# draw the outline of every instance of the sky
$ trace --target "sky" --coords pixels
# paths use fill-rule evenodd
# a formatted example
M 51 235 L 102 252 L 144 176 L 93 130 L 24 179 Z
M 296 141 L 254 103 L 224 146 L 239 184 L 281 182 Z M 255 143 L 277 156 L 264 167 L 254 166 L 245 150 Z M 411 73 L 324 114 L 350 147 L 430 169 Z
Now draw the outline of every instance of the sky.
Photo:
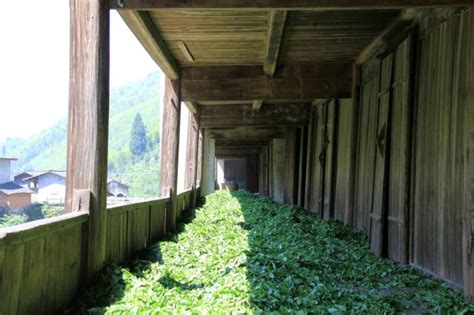
M 49 127 L 67 116 L 69 75 L 69 0 L 24 0 L 22 1 L 3 1 L 0 12 L 0 37 L 2 42 L 0 50 L 0 142 L 9 137 L 28 137 Z M 111 12 L 110 84 L 112 88 L 143 78 L 148 74 L 159 69 L 116 12 Z

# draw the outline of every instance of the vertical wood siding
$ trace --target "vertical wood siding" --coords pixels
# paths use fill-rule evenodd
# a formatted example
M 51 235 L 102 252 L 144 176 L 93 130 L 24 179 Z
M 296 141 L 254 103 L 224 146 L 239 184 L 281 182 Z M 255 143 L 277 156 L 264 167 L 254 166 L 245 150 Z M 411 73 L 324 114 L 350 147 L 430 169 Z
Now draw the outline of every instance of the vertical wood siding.
M 411 144 L 412 137 L 411 133 L 412 127 L 412 96 L 411 91 L 412 81 L 411 77 L 413 52 L 412 34 L 394 50 L 394 59 L 392 93 L 390 139 L 389 153 L 388 196 L 387 215 L 388 257 L 393 260 L 403 263 L 408 263 L 408 210 L 409 204 Z
M 349 207 L 350 191 L 352 184 L 350 181 L 350 160 L 352 159 L 351 150 L 351 144 L 352 140 L 351 133 L 353 129 L 352 122 L 353 122 L 352 115 L 354 114 L 352 100 L 350 99 L 342 99 L 338 101 L 337 110 L 337 139 L 336 160 L 334 168 L 335 176 L 334 203 L 334 218 L 343 221 L 345 218 L 345 214 Z
M 362 72 L 360 100 L 359 132 L 357 153 L 354 212 L 354 225 L 357 229 L 368 230 L 370 222 L 370 214 L 372 206 L 374 173 L 375 149 L 376 132 L 378 108 L 377 104 L 379 87 L 380 73 L 380 61 L 376 58 L 367 65 L 363 67 Z
M 462 219 L 464 211 L 463 196 L 463 112 L 466 105 L 459 102 L 458 89 L 462 68 L 466 66 L 465 60 L 457 60 L 457 56 L 466 48 L 466 42 L 460 38 L 461 20 L 459 15 L 455 14 L 439 25 L 424 32 L 424 36 L 419 41 L 420 56 L 419 65 L 419 88 L 417 98 L 416 154 L 414 198 L 413 249 L 412 263 L 430 271 L 458 285 L 463 284 L 462 254 Z

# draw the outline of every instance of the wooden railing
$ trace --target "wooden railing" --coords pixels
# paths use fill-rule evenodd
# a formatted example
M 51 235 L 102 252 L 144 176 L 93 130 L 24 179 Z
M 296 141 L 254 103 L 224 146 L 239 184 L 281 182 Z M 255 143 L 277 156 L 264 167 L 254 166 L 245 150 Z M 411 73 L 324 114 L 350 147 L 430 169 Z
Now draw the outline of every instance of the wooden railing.
M 166 208 L 170 206 L 169 198 L 161 198 L 159 199 L 109 208 L 107 221 L 106 254 L 106 263 L 109 264 L 115 262 L 123 262 L 133 253 L 144 248 L 160 239 L 166 232 L 165 222 Z
M 177 217 L 181 216 L 183 210 L 188 209 L 191 207 L 193 200 L 193 189 L 189 189 L 182 192 L 177 195 Z
M 0 230 L 0 314 L 28 314 L 33 313 L 44 314 L 57 313 L 70 303 L 77 293 L 79 287 L 87 277 L 85 267 L 88 252 L 87 246 L 89 213 L 81 211 L 69 213 L 58 217 L 36 221 Z M 170 204 L 169 197 L 109 208 L 107 212 L 106 264 L 123 262 L 136 252 L 158 241 L 166 232 L 166 211 Z M 193 207 L 193 190 L 187 190 L 177 196 L 177 217 L 179 218 L 183 210 Z
M 83 272 L 84 262 L 83 258 L 86 251 L 84 239 L 88 217 L 88 212 L 74 212 L 58 217 L 36 221 L 0 230 L 0 314 L 46 314 L 51 313 L 68 304 L 77 291 Z

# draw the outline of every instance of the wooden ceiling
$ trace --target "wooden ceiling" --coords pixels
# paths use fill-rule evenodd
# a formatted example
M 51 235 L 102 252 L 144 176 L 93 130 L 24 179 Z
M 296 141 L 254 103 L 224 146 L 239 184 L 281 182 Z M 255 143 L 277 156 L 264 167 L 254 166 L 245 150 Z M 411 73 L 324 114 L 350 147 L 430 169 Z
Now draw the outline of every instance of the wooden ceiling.
M 273 11 L 223 10 L 196 11 L 192 10 L 157 10 L 149 13 L 154 24 L 179 66 L 254 65 L 263 65 L 269 41 L 270 19 Z M 380 10 L 374 11 L 356 10 L 354 11 L 292 11 L 287 14 L 286 22 L 284 26 L 280 51 L 279 62 L 286 64 L 303 64 L 319 62 L 353 62 L 364 48 L 398 16 L 400 10 Z
M 117 10 L 145 48 L 167 76 L 173 80 L 181 78 L 182 99 L 196 111 L 198 105 L 217 104 L 251 104 L 257 111 L 263 104 L 308 102 L 320 98 L 341 98 L 350 96 L 354 64 L 362 64 L 385 44 L 385 40 L 413 25 L 420 7 L 453 6 L 468 3 L 473 0 L 158 0 L 109 0 L 111 7 Z

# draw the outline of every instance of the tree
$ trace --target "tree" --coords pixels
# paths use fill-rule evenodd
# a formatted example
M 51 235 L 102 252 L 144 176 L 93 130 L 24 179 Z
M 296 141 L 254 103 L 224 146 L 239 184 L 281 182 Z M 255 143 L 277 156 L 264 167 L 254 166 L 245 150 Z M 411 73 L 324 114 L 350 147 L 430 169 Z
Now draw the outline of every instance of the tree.
M 147 146 L 148 139 L 147 138 L 146 129 L 141 116 L 138 112 L 135 116 L 131 132 L 130 142 L 129 145 L 129 149 L 131 153 L 134 158 L 141 157 L 145 153 Z

